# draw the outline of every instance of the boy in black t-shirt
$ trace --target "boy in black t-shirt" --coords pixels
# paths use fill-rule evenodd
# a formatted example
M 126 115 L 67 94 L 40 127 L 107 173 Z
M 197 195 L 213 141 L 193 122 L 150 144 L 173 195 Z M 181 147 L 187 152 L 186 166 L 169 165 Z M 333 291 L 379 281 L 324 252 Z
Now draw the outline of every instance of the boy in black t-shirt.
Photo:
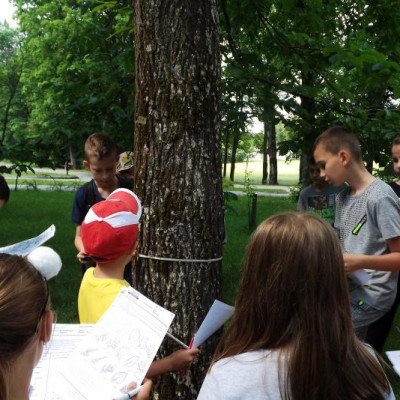
M 117 148 L 111 138 L 102 133 L 94 133 L 88 137 L 85 143 L 85 159 L 83 162 L 85 168 L 91 172 L 93 179 L 78 189 L 75 196 L 72 212 L 72 220 L 76 225 L 76 231 L 74 243 L 78 253 L 77 257 L 82 265 L 82 273 L 84 274 L 89 265 L 85 260 L 85 252 L 81 237 L 81 225 L 89 209 L 95 204 L 107 198 L 111 192 L 118 188 L 124 188 L 132 190 L 132 183 L 122 176 L 116 173 L 118 157 Z M 125 270 L 124 278 L 132 285 L 131 268 L 131 264 L 129 263 Z

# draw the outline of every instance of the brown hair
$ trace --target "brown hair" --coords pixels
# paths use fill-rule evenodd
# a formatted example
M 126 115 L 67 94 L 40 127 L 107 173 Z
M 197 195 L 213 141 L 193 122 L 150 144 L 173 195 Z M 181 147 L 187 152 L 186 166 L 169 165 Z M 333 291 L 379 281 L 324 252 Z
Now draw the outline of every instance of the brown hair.
M 395 145 L 400 145 L 400 136 L 397 136 L 393 139 L 392 146 Z
M 7 202 L 9 199 L 10 194 L 10 190 L 8 185 L 5 179 L 1 174 L 0 177 L 0 200 L 4 200 L 4 202 Z
M 115 144 L 110 137 L 102 133 L 94 133 L 88 137 L 85 143 L 84 148 L 86 160 L 90 161 L 90 158 L 93 157 L 98 158 L 96 159 L 101 160 L 104 158 L 111 156 L 117 156 L 117 148 Z
M 37 331 L 40 320 L 45 311 L 49 306 L 49 298 L 47 285 L 45 280 L 35 268 L 24 258 L 18 256 L 5 254 L 0 253 L 0 399 L 7 400 L 9 395 L 8 377 L 13 360 L 20 355 L 33 338 Z
M 301 400 L 356 400 L 383 399 L 383 392 L 389 392 L 389 384 L 381 367 L 362 342 L 354 334 L 351 317 L 347 282 L 344 272 L 342 253 L 335 232 L 325 221 L 311 214 L 290 212 L 273 216 L 262 223 L 253 235 L 248 248 L 232 321 L 217 348 L 213 361 L 258 349 L 278 350 L 284 366 L 284 399 Z
M 314 144 L 314 151 L 318 144 L 322 144 L 324 146 L 325 150 L 333 154 L 337 154 L 340 150 L 344 148 L 349 150 L 355 161 L 360 162 L 362 161 L 362 156 L 361 147 L 358 138 L 352 133 L 351 133 L 344 128 L 339 126 L 335 126 L 328 129 L 318 136 Z

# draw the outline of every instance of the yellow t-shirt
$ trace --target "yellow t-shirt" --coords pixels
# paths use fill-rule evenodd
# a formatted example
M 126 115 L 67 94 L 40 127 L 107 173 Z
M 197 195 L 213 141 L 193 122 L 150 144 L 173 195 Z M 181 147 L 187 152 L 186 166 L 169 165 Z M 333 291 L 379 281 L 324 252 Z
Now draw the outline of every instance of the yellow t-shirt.
M 95 268 L 91 267 L 85 273 L 81 283 L 78 298 L 78 308 L 80 323 L 92 324 L 97 322 L 106 310 L 107 310 L 118 294 L 123 286 L 129 287 L 129 283 L 124 280 L 114 279 L 96 278 L 93 274 Z

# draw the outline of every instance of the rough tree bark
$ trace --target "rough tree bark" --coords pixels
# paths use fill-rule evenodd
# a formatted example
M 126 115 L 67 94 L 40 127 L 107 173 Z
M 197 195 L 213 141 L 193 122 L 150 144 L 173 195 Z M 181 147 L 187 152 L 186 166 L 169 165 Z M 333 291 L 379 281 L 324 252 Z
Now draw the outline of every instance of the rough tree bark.
M 212 259 L 221 257 L 223 234 L 223 198 L 221 172 L 221 150 L 219 102 L 220 66 L 217 0 L 135 0 L 135 126 L 135 190 L 144 205 L 138 249 L 141 255 L 183 259 Z M 135 282 L 139 290 L 153 300 L 176 314 L 171 327 L 171 333 L 187 343 L 192 337 L 214 300 L 221 297 L 221 262 L 182 262 L 160 261 L 138 257 L 135 266 Z M 219 337 L 215 336 L 202 346 L 202 355 L 187 373 L 182 384 L 177 373 L 166 374 L 156 380 L 154 399 L 195 399 Z M 175 343 L 165 338 L 160 353 L 163 357 L 177 349 Z

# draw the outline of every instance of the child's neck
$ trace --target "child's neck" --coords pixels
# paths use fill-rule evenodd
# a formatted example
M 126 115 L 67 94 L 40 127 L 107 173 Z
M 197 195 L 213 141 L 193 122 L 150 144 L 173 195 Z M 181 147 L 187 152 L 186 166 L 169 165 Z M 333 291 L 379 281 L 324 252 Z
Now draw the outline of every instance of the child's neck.
M 119 187 L 119 182 L 117 177 L 116 174 L 112 181 L 109 185 L 105 186 L 103 185 L 102 187 L 96 180 L 95 183 L 100 194 L 103 198 L 105 198 L 115 190 Z
M 312 184 L 313 189 L 318 192 L 322 191 L 324 189 L 329 186 L 329 183 L 327 181 L 323 181 L 318 183 Z
M 351 195 L 357 195 L 363 192 L 376 178 L 367 170 L 363 164 L 354 164 L 351 169 L 347 181 L 351 189 Z
M 124 270 L 126 265 L 129 260 L 125 262 L 125 259 L 119 259 L 111 263 L 103 264 L 97 264 L 94 272 L 94 277 L 101 279 L 117 279 L 121 280 L 124 279 Z

